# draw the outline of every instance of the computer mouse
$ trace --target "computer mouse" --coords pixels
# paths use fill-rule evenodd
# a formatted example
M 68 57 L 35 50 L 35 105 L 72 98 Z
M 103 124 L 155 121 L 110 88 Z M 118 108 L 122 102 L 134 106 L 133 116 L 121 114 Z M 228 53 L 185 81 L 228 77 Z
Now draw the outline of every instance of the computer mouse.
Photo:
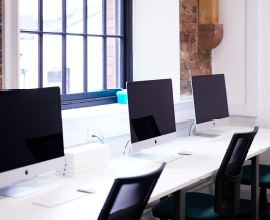
M 188 151 L 181 151 L 177 153 L 180 155 L 192 155 L 192 152 Z
M 82 188 L 78 188 L 77 191 L 87 193 L 95 193 L 96 191 L 96 189 L 92 187 L 80 187 Z

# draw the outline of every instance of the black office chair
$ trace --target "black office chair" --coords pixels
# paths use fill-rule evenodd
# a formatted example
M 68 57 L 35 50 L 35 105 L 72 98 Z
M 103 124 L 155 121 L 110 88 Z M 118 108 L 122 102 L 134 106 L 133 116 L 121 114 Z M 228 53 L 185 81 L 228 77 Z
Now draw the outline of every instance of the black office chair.
M 146 206 L 152 192 L 165 166 L 164 162 L 159 169 L 151 173 L 144 175 L 136 177 L 124 178 L 117 178 L 114 183 L 110 191 L 106 201 L 100 213 L 98 220 L 139 220 Z
M 270 189 L 270 165 L 259 165 L 259 185 L 260 189 L 259 208 L 260 218 L 266 216 L 270 217 L 270 213 L 268 209 L 267 200 L 267 189 Z M 242 177 L 241 184 L 247 185 L 251 185 L 251 165 L 245 165 L 247 166 L 243 166 L 243 172 Z
M 186 219 L 217 219 L 225 217 L 234 219 L 235 215 L 239 212 L 240 194 L 240 186 L 242 171 L 242 166 L 252 142 L 258 130 L 256 126 L 252 132 L 234 134 L 216 176 L 215 187 L 215 196 L 196 192 L 186 193 Z M 163 219 L 174 219 L 174 196 L 169 197 L 164 199 L 152 208 L 153 216 Z

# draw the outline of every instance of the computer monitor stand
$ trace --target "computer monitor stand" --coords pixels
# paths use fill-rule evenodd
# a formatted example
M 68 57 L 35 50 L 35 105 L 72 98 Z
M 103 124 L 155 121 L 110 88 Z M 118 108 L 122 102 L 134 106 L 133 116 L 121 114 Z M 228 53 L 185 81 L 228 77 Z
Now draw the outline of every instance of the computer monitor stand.
M 211 131 L 205 131 L 208 133 L 202 132 L 204 133 L 200 132 L 197 132 L 196 129 L 196 124 L 194 121 L 194 125 L 193 123 L 190 133 L 190 136 L 198 136 L 208 138 L 215 138 L 220 136 L 220 132 L 213 132 L 213 130 Z
M 129 156 L 132 157 L 140 159 L 149 160 L 155 159 L 160 157 L 163 156 L 159 154 L 145 153 L 140 151 L 135 153 L 130 153 Z
M 26 196 L 40 191 L 40 189 L 38 188 L 34 188 L 22 186 L 17 186 L 12 184 L 8 184 L 10 185 L 7 185 L 0 187 L 0 195 L 9 197 L 18 198 Z
M 55 175 L 49 175 L 45 177 L 37 177 L 28 179 L 24 179 L 18 182 L 16 182 L 12 184 L 5 185 L 0 187 L 0 195 L 9 197 L 18 198 L 22 197 L 41 191 L 40 187 L 54 182 L 57 181 L 57 178 L 55 178 Z

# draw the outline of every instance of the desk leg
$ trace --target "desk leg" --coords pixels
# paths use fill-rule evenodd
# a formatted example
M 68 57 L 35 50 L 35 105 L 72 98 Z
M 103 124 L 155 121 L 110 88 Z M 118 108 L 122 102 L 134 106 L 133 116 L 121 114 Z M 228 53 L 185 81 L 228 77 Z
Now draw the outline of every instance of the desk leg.
M 174 194 L 174 220 L 185 220 L 185 207 L 186 193 L 185 189 L 182 189 L 178 191 L 172 194 Z
M 254 220 L 258 220 L 259 218 L 259 155 L 252 157 L 251 160 L 252 171 L 251 182 L 251 219 Z

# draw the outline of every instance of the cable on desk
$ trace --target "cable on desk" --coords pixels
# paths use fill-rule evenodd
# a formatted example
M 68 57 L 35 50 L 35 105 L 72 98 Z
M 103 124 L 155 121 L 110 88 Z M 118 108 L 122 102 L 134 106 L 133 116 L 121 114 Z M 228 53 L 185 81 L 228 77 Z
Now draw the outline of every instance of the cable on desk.
M 192 127 L 195 122 L 193 122 L 190 127 L 189 131 L 189 135 L 190 137 L 190 132 Z
M 124 155 L 129 142 L 131 141 L 129 139 L 128 142 L 127 141 L 124 151 L 124 153 L 123 153 Z
M 103 144 L 105 143 L 97 136 L 96 135 L 92 135 L 92 137 L 95 137 L 99 139 L 102 143 Z

